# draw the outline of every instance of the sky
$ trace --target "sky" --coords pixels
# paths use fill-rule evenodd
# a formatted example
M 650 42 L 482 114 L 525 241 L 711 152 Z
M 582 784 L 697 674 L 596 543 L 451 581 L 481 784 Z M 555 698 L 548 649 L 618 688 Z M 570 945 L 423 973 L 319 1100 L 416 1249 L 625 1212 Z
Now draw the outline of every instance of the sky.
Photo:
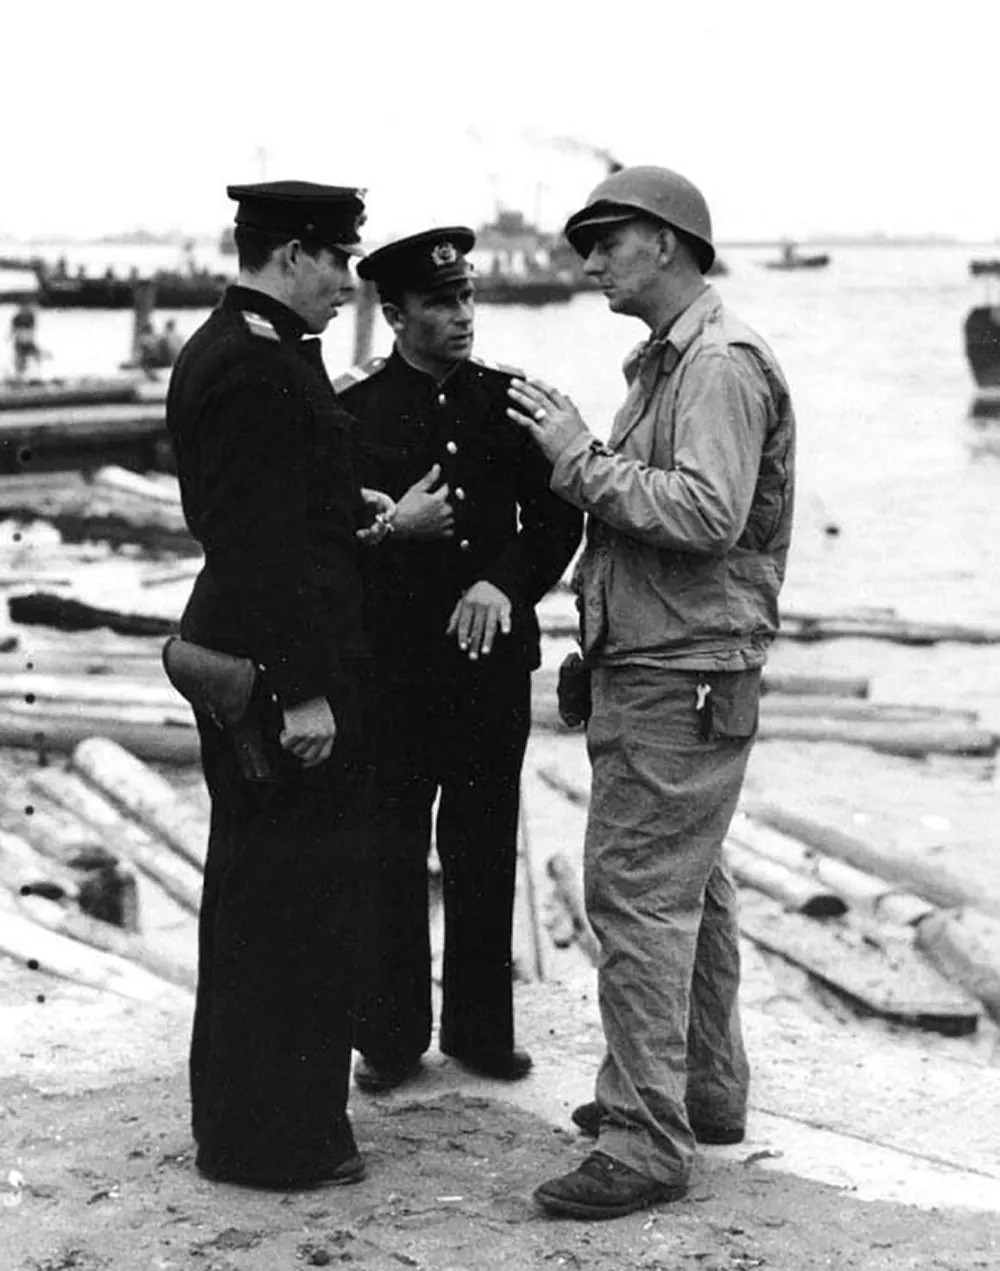
M 109 0 L 11 0 L 0 19 L 0 83 L 6 107 L 0 199 L 0 238 L 97 235 L 139 227 L 210 235 L 232 220 L 226 183 L 292 177 L 367 188 L 367 237 L 375 240 L 440 224 L 481 223 L 500 206 L 519 208 L 546 228 L 557 229 L 605 173 L 602 156 L 675 168 L 697 183 L 708 199 L 718 240 L 816 237 L 831 234 L 942 234 L 978 241 L 1000 238 L 1000 4 L 995 0 L 798 0 L 693 0 L 576 1 L 368 0 L 262 4 L 257 0 L 172 0 L 159 6 Z

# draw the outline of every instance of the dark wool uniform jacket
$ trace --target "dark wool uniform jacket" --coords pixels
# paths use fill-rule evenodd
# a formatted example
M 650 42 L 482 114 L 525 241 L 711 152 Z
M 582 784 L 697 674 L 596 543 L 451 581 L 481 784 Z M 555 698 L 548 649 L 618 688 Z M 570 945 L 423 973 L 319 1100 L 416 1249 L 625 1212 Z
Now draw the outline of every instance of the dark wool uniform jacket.
M 562 576 L 578 544 L 582 529 L 582 514 L 549 491 L 551 467 L 526 432 L 506 418 L 511 374 L 474 360 L 459 363 L 441 383 L 410 365 L 395 350 L 387 360 L 377 359 L 335 381 L 341 400 L 355 418 L 363 483 L 383 490 L 397 500 L 437 462 L 454 512 L 454 537 L 429 541 L 389 538 L 365 556 L 367 620 L 380 673 L 405 679 L 457 674 L 468 661 L 445 631 L 454 606 L 471 584 L 484 579 L 502 590 L 512 604 L 512 633 L 498 636 L 487 663 L 535 668 L 539 663 L 539 630 L 533 606 Z
M 337 400 L 323 365 L 319 339 L 303 339 L 304 327 L 291 309 L 257 291 L 235 286 L 228 288 L 220 305 L 185 345 L 173 370 L 167 400 L 167 422 L 174 443 L 184 511 L 190 530 L 205 550 L 206 567 L 197 581 L 182 624 L 184 634 L 218 650 L 247 655 L 262 663 L 283 708 L 322 695 L 336 703 L 344 678 L 344 661 L 365 655 L 357 530 L 363 519 L 359 480 L 353 461 L 349 419 Z

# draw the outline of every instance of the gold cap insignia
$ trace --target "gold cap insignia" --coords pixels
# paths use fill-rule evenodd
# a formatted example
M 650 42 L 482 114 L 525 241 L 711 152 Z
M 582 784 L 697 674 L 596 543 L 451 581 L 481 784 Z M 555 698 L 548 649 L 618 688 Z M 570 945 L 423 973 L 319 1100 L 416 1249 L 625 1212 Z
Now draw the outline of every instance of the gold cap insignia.
M 432 249 L 430 254 L 432 263 L 437 267 L 441 267 L 455 263 L 459 256 L 453 243 L 448 241 L 435 245 Z

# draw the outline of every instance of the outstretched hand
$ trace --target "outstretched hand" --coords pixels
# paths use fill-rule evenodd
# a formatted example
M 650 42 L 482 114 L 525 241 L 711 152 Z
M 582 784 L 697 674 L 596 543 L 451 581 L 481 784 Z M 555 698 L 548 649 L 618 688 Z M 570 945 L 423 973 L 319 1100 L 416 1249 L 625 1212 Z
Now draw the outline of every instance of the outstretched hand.
M 507 392 L 512 404 L 507 410 L 508 417 L 514 422 L 527 429 L 548 459 L 553 463 L 569 443 L 580 434 L 587 432 L 587 427 L 571 398 L 541 381 L 514 379 Z

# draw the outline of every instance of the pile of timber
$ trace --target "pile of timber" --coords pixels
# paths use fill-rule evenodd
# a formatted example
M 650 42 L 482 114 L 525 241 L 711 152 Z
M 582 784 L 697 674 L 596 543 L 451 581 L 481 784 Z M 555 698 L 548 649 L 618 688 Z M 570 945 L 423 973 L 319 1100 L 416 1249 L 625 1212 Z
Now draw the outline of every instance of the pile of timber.
M 151 553 L 169 552 L 179 555 L 197 555 L 200 550 L 185 526 L 176 478 L 161 473 L 141 474 L 107 463 L 93 471 L 36 471 L 0 476 L 0 518 L 24 524 L 43 521 L 52 525 L 65 543 L 100 542 L 141 547 Z
M 0 469 L 8 473 L 26 472 L 36 468 L 72 470 L 111 457 L 140 470 L 170 470 L 174 461 L 166 422 L 164 383 L 138 384 L 131 380 L 126 389 L 115 389 L 99 394 L 104 400 L 93 400 L 94 394 L 81 389 L 62 396 L 79 400 L 53 400 L 59 392 L 49 393 L 49 400 L 30 401 L 24 391 L 0 406 Z
M 867 700 L 867 681 L 844 677 L 777 675 L 765 670 L 758 735 L 761 739 L 838 743 L 863 746 L 882 753 L 914 758 L 937 754 L 979 757 L 994 757 L 1000 741 L 995 733 L 980 726 L 975 711 L 918 704 L 879 703 Z M 556 697 L 556 672 L 543 667 L 533 677 L 533 722 L 537 729 L 558 732 L 572 731 L 559 718 Z
M 136 1000 L 165 1006 L 190 1003 L 196 975 L 196 917 L 199 906 L 207 825 L 202 815 L 153 770 L 113 742 L 95 736 L 76 746 L 64 767 L 38 767 L 26 777 L 29 799 L 17 831 L 0 831 L 0 952 L 29 969 Z M 140 899 L 126 911 L 100 911 L 86 893 L 96 856 L 121 879 L 139 883 L 126 891 Z M 145 927 L 143 898 L 152 897 L 185 920 L 186 937 L 178 952 L 175 941 L 168 952 Z
M 740 929 L 750 941 L 796 965 L 864 1013 L 953 1036 L 974 1033 L 983 1011 L 1000 1024 L 1000 908 L 983 907 L 982 897 L 946 871 L 768 803 L 745 800 L 724 843 L 727 862 L 750 902 L 741 905 Z M 579 873 L 559 854 L 547 863 L 558 898 L 569 915 L 569 931 L 596 965 L 598 945 L 584 913 Z M 586 805 L 590 793 L 586 788 L 551 766 L 539 768 L 539 777 L 576 805 Z
M 867 608 L 838 613 L 830 613 L 782 608 L 779 633 L 780 638 L 804 642 L 849 638 L 873 639 L 914 646 L 926 646 L 946 642 L 980 645 L 1000 643 L 1000 630 L 963 624 L 922 621 L 900 617 L 893 608 Z M 539 618 L 542 631 L 549 636 L 577 639 L 579 633 L 579 624 L 575 606 L 564 588 L 559 588 L 541 603 Z

